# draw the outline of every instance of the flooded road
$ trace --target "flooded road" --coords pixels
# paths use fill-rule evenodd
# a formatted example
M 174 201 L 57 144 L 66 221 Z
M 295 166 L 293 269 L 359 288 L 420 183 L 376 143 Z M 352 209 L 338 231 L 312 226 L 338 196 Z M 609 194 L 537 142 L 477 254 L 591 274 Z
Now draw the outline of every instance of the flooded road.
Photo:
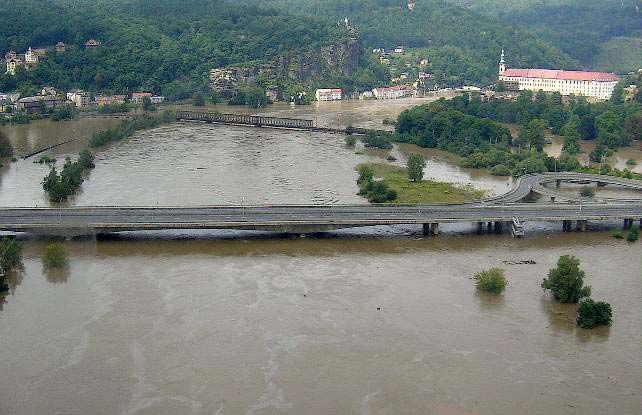
M 71 254 L 68 268 L 55 272 L 44 270 L 40 258 L 47 240 L 25 239 L 24 270 L 10 276 L 11 293 L 0 298 L 0 414 L 169 414 L 363 414 L 494 415 L 639 414 L 641 398 L 642 255 L 639 242 L 632 244 L 612 238 L 604 225 L 589 224 L 604 232 L 559 233 L 559 225 L 528 224 L 526 239 L 515 240 L 506 235 L 473 236 L 474 225 L 450 225 L 443 236 L 422 239 L 419 226 L 377 227 L 336 232 L 316 237 L 278 239 L 250 232 L 205 232 L 127 233 L 105 240 L 63 241 Z M 130 139 L 99 150 L 94 168 L 71 205 L 176 205 L 286 203 L 364 203 L 357 194 L 355 165 L 368 160 L 381 160 L 382 154 L 345 148 L 343 136 L 179 122 L 139 133 Z M 557 304 L 539 288 L 542 279 L 564 253 L 579 257 L 596 300 L 610 301 L 614 311 L 613 327 L 587 331 L 575 327 L 575 306 Z M 270 107 L 271 115 L 319 119 L 329 126 L 339 113 L 338 125 L 377 126 L 416 101 L 380 103 L 347 102 L 305 107 Z M 489 176 L 488 172 L 458 168 L 456 157 L 439 151 L 402 145 L 391 150 L 399 164 L 409 152 L 421 151 L 427 158 L 426 178 L 476 186 L 502 194 L 510 179 Z M 39 183 L 49 168 L 24 159 L 0 169 L 0 206 L 48 206 Z M 20 152 L 53 142 L 84 125 L 77 144 L 51 151 L 61 164 L 65 155 L 79 151 L 92 132 L 116 120 L 84 120 L 65 123 L 36 122 L 8 134 Z M 476 293 L 471 276 L 494 265 L 506 269 L 509 287 L 499 298 Z M 514 264 L 526 260 L 536 261 L 531 265 Z
M 66 242 L 72 254 L 69 269 L 54 274 L 43 271 L 39 258 L 45 243 L 27 242 L 22 279 L 0 311 L 0 348 L 2 355 L 0 386 L 0 412 L 10 414 L 395 414 L 469 414 L 492 415 L 537 414 L 638 414 L 640 407 L 641 245 L 616 240 L 605 233 L 558 233 L 513 240 L 508 236 L 446 236 L 420 240 L 409 238 L 272 239 L 153 241 L 144 240 Z M 562 253 L 579 256 L 596 299 L 609 301 L 614 307 L 614 326 L 587 332 L 574 326 L 575 306 L 555 304 L 538 285 Z M 478 295 L 470 278 L 477 271 L 494 266 L 505 267 L 510 285 L 502 297 Z M 535 260 L 537 265 L 509 265 L 520 260 Z

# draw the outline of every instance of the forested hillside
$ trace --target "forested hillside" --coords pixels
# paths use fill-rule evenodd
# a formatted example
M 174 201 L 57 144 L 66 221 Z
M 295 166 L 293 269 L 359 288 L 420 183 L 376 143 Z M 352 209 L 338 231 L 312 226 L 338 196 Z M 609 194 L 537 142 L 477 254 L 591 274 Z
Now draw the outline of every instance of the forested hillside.
M 409 9 L 407 0 L 250 0 L 257 4 L 267 4 L 280 8 L 286 8 L 290 13 L 331 19 L 335 21 L 346 17 L 357 27 L 365 45 L 372 48 L 392 48 L 398 45 L 415 48 L 424 48 L 432 62 L 431 71 L 447 71 L 452 73 L 454 67 L 461 82 L 489 83 L 496 79 L 499 54 L 502 48 L 506 49 L 515 65 L 572 69 L 578 67 L 578 62 L 546 42 L 513 25 L 505 24 L 463 8 L 454 6 L 442 0 L 415 0 L 413 10 Z
M 96 90 L 106 89 L 118 92 L 144 89 L 172 96 L 188 95 L 196 89 L 206 88 L 209 68 L 233 65 L 251 65 L 270 62 L 282 55 L 293 57 L 308 54 L 318 54 L 319 47 L 346 40 L 346 30 L 319 19 L 289 16 L 280 12 L 224 0 L 215 1 L 125 0 L 77 1 L 53 0 L 4 0 L 0 12 L 0 51 L 14 50 L 21 53 L 28 47 L 52 46 L 61 40 L 68 45 L 66 53 L 52 54 L 33 69 L 19 72 L 15 77 L 0 74 L 0 91 L 18 89 L 29 90 L 33 86 L 48 84 L 61 88 L 80 87 Z M 97 39 L 103 44 L 94 50 L 85 50 L 84 43 L 91 38 Z M 329 67 L 326 76 L 335 76 Z
M 449 0 L 453 3 L 490 16 L 499 18 L 506 22 L 528 28 L 539 37 L 547 40 L 589 68 L 622 72 L 632 71 L 642 67 L 642 53 L 640 47 L 642 43 L 642 2 L 638 0 Z

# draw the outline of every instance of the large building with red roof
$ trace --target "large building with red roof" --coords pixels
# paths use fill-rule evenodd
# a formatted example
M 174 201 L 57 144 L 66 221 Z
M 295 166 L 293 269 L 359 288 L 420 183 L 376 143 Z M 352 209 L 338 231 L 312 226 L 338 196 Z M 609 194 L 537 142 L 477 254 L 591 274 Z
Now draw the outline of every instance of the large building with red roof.
M 506 68 L 503 50 L 499 66 L 499 81 L 518 86 L 519 90 L 523 90 L 551 92 L 558 92 L 563 95 L 580 95 L 605 100 L 610 98 L 615 87 L 619 81 L 619 77 L 613 73 L 599 72 L 573 71 L 541 69 L 520 69 Z

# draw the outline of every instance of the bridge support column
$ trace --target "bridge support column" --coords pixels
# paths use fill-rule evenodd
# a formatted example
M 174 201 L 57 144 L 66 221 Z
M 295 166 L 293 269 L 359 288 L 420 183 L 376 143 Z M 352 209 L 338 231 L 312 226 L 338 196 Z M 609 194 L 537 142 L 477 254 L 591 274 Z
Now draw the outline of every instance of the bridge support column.
M 556 198 L 555 196 L 551 196 L 550 199 L 551 203 L 555 203 L 556 199 Z
M 493 223 L 494 222 L 488 222 L 487 225 L 487 232 L 490 233 L 492 231 Z
M 599 187 L 604 187 L 608 184 L 603 182 L 598 182 L 597 185 Z
M 587 221 L 585 220 L 578 220 L 576 226 L 576 230 L 581 232 L 585 232 L 586 230 L 587 225 Z
M 503 222 L 499 221 L 494 223 L 494 230 L 496 234 L 501 234 L 503 230 Z
M 571 231 L 572 225 L 572 221 L 570 220 L 564 220 L 563 223 L 563 230 L 564 232 L 568 232 Z
M 624 219 L 623 224 L 623 229 L 630 229 L 632 225 L 633 220 L 631 219 Z
M 561 180 L 557 179 L 559 180 L 556 180 L 556 187 L 559 188 L 561 184 Z
M 430 231 L 432 235 L 439 235 L 439 223 L 431 223 L 430 226 Z
M 482 235 L 483 231 L 484 222 L 478 222 L 477 225 L 477 233 Z
M 423 223 L 425 224 L 422 224 L 422 232 L 424 236 L 426 236 L 430 234 L 430 230 L 431 224 L 427 223 Z

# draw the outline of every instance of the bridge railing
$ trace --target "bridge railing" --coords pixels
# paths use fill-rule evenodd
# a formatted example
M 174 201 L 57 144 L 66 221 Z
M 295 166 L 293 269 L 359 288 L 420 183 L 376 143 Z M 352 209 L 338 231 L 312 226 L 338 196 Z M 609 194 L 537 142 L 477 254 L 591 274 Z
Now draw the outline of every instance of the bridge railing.
M 253 115 L 194 111 L 176 111 L 176 119 L 189 120 L 235 124 L 264 126 L 288 128 L 314 128 L 313 120 L 303 119 L 272 117 Z

